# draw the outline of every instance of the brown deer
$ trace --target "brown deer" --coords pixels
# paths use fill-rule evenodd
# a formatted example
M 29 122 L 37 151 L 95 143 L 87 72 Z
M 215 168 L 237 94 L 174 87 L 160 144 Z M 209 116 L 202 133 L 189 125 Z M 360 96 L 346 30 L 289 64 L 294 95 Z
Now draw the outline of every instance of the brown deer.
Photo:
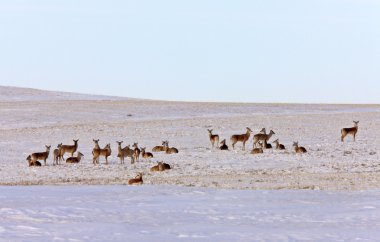
M 247 127 L 246 129 L 247 129 L 246 133 L 245 134 L 237 135 L 232 135 L 230 139 L 232 144 L 233 149 L 235 149 L 235 144 L 238 142 L 242 142 L 243 144 L 243 148 L 241 149 L 245 150 L 245 145 L 246 143 L 249 139 L 250 135 L 252 132 L 252 130 L 251 129 Z
M 279 139 L 275 139 L 277 140 L 273 141 L 273 145 L 274 143 L 276 145 L 276 149 L 279 150 L 285 150 L 286 149 L 284 145 L 279 143 Z
M 60 154 L 62 158 L 63 160 L 64 158 L 65 153 L 70 153 L 72 157 L 75 152 L 76 152 L 78 147 L 78 143 L 79 139 L 77 140 L 72 140 L 74 141 L 74 145 L 61 145 L 61 154 Z
M 133 154 L 134 152 L 131 148 L 130 150 L 130 145 L 127 146 L 123 148 L 121 148 L 121 143 L 122 145 L 123 141 L 117 141 L 118 145 L 118 153 L 117 157 L 121 158 L 120 159 L 120 163 L 123 164 L 124 164 L 124 158 L 126 157 L 130 157 L 131 159 L 131 164 L 135 163 L 134 162 L 133 158 L 134 160 Z
M 303 147 L 298 145 L 298 140 L 297 142 L 293 142 L 293 146 L 295 150 L 296 153 L 307 153 L 307 152 L 306 148 Z
M 158 163 L 157 165 L 152 167 L 150 170 L 151 172 L 162 171 L 168 170 L 171 169 L 170 165 L 161 161 L 162 162 L 156 162 Z
M 46 149 L 46 151 L 45 152 L 41 152 L 33 153 L 31 154 L 31 158 L 32 162 L 35 162 L 39 160 L 44 161 L 44 165 L 46 166 L 46 160 L 48 159 L 50 151 L 51 146 L 49 146 L 45 145 Z
M 66 159 L 66 163 L 78 163 L 82 160 L 81 159 L 84 155 L 80 152 L 78 152 L 77 157 L 70 157 Z
M 146 147 L 142 148 L 141 149 L 141 156 L 144 158 L 153 158 L 153 154 L 149 152 L 146 152 Z
M 104 156 L 106 160 L 106 165 L 108 165 L 108 158 L 111 154 L 112 153 L 111 149 L 110 144 L 108 144 L 102 149 L 98 149 L 94 148 L 93 151 L 93 164 L 99 164 L 99 158 L 100 156 Z
M 28 161 L 29 166 L 41 166 L 41 163 L 38 161 L 33 161 L 31 157 L 31 155 L 29 155 L 26 160 Z
M 143 183 L 143 175 L 142 173 L 138 173 L 138 174 L 134 179 L 130 179 L 128 182 L 128 185 L 142 185 Z
M 168 154 L 175 154 L 179 153 L 178 149 L 174 147 L 171 147 L 170 149 L 169 145 L 169 141 L 166 141 L 164 145 L 165 153 Z
M 273 134 L 275 134 L 273 130 L 272 131 L 271 129 L 269 134 L 261 133 L 259 133 L 255 135 L 254 134 L 253 141 L 253 147 L 256 147 L 256 145 L 258 142 L 259 141 L 263 141 L 264 143 L 264 141 L 268 142 L 270 138 L 271 138 Z
M 134 147 L 134 154 L 133 152 L 134 161 L 139 161 L 140 156 L 141 152 L 141 151 L 138 147 L 138 143 L 134 143 L 132 147 L 133 149 Z
M 212 145 L 212 148 L 214 148 L 215 143 L 218 144 L 219 142 L 219 135 L 215 134 L 216 135 L 212 134 L 213 129 L 212 131 L 212 129 L 208 129 L 209 134 L 209 138 Z
M 344 142 L 344 138 L 348 135 L 352 135 L 354 139 L 354 143 L 356 140 L 356 135 L 358 131 L 358 127 L 359 121 L 353 121 L 354 123 L 354 127 L 348 128 L 343 128 L 341 131 L 341 141 Z
M 226 139 L 225 139 L 220 142 L 221 146 L 218 148 L 221 150 L 229 150 L 228 146 L 226 144 Z
M 57 145 L 57 150 L 56 148 L 53 152 L 54 160 L 54 164 L 57 165 L 58 165 L 61 160 L 63 160 L 63 157 L 61 155 L 61 149 L 62 143 L 61 143 Z
M 259 146 L 261 146 L 257 148 L 253 148 L 251 152 L 251 154 L 260 154 L 264 153 L 263 150 L 263 144 L 260 140 L 258 143 Z
M 162 145 L 160 146 L 155 146 L 152 150 L 152 152 L 161 152 L 165 151 L 164 147 L 165 141 L 162 141 Z

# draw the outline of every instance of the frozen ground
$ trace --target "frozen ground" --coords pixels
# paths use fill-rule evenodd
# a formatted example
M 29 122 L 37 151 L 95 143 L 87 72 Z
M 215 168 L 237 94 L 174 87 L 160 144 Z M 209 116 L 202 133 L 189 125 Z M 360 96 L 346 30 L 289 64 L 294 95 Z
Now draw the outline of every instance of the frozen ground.
M 124 184 L 138 172 L 143 172 L 145 183 L 153 185 L 173 185 L 235 189 L 284 189 L 349 190 L 380 189 L 380 105 L 320 105 L 189 103 L 110 98 L 66 93 L 59 93 L 7 87 L 0 87 L 0 129 L 1 133 L 0 146 L 0 185 L 29 185 L 84 184 L 100 185 L 107 184 Z M 210 149 L 207 128 L 211 128 L 229 143 L 229 137 L 233 134 L 245 132 L 247 126 L 257 132 L 263 127 L 274 130 L 276 134 L 271 140 L 278 138 L 288 147 L 287 151 L 266 150 L 262 155 L 252 155 L 248 153 L 252 146 L 252 138 L 247 145 L 247 151 L 242 151 L 240 143 L 235 151 L 224 152 Z M 52 155 L 48 161 L 48 166 L 33 168 L 28 167 L 25 159 L 31 152 L 44 151 L 44 144 L 51 144 L 54 148 L 58 143 L 71 144 L 73 139 L 79 139 L 79 150 L 85 155 L 84 159 L 79 165 L 68 165 L 52 166 Z M 156 154 L 153 160 L 144 160 L 132 166 L 128 161 L 124 166 L 118 163 L 116 141 L 123 140 L 125 145 L 137 142 L 149 150 L 166 139 L 181 152 L 176 155 Z M 97 166 L 92 165 L 92 138 L 100 139 L 101 147 L 110 142 L 113 152 L 110 158 L 111 164 L 106 166 L 102 157 L 102 164 Z M 346 143 L 340 143 L 340 128 L 352 126 L 352 120 L 361 120 L 356 143 L 349 136 Z M 149 172 L 149 168 L 161 159 L 174 167 L 173 171 L 156 174 Z M 303 155 L 296 155 L 291 148 L 292 142 L 297 140 L 308 149 L 310 153 Z
M 306 190 L 290 191 L 286 190 L 280 191 L 217 190 L 205 188 L 189 188 L 166 186 L 143 186 L 137 187 L 119 186 L 39 186 L 0 187 L 0 241 L 169 241 L 372 241 L 377 241 L 380 237 L 380 190 L 348 192 L 314 191 Z

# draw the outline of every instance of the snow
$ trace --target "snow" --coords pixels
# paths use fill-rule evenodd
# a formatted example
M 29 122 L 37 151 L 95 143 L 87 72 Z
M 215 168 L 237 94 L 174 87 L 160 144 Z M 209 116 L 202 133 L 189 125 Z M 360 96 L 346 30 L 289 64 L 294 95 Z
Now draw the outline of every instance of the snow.
M 380 238 L 380 190 L 355 192 L 297 191 L 265 191 L 219 190 L 200 188 L 185 188 L 169 186 L 142 186 L 136 187 L 122 186 L 40 186 L 22 187 L 0 187 L 1 198 L 0 213 L 0 241 L 175 241 L 328 241 L 374 241 Z
M 0 241 L 188 241 L 305 241 L 371 241 L 379 239 L 380 151 L 380 105 L 260 104 L 224 103 L 188 103 L 130 99 L 44 91 L 0 86 L 0 184 Z M 211 128 L 230 146 L 229 136 L 245 132 L 247 126 L 257 132 L 264 127 L 276 131 L 273 140 L 278 138 L 287 147 L 286 151 L 266 150 L 260 155 L 251 155 L 252 137 L 246 145 L 246 151 L 241 151 L 241 144 L 233 151 L 212 150 L 206 129 Z M 73 139 L 79 139 L 79 150 L 86 157 L 78 164 L 53 165 L 52 151 L 47 166 L 29 168 L 25 158 L 33 152 L 44 151 L 45 144 L 51 145 L 53 150 L 58 143 L 71 144 Z M 154 152 L 154 159 L 143 159 L 132 166 L 128 160 L 124 165 L 119 164 L 116 141 L 122 141 L 127 145 L 136 142 L 149 151 L 163 140 L 170 140 L 170 145 L 179 149 L 179 154 L 169 155 Z M 101 157 L 101 165 L 92 165 L 93 138 L 100 139 L 101 146 L 111 143 L 112 153 L 109 166 Z M 352 126 L 352 120 L 360 120 L 356 143 L 349 136 L 344 143 L 340 142 L 340 128 Z M 160 173 L 149 172 L 158 160 L 169 163 L 174 169 Z M 139 172 L 143 173 L 144 185 L 137 187 L 124 186 Z M 310 151 L 304 155 L 295 154 L 291 147 L 293 141 L 298 141 Z

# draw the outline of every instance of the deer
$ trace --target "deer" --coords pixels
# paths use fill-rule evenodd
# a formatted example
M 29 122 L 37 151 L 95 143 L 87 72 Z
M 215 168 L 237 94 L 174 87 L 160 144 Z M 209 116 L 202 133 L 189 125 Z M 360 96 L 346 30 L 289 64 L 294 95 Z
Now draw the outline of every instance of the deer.
M 164 148 L 165 141 L 162 141 L 162 145 L 160 146 L 155 146 L 152 150 L 152 152 L 161 152 L 165 151 Z
M 53 152 L 54 160 L 54 164 L 58 165 L 61 160 L 63 159 L 61 155 L 61 149 L 62 143 L 61 143 L 57 145 L 57 150 L 56 148 Z
M 141 156 L 144 158 L 153 158 L 153 154 L 149 152 L 146 152 L 146 147 L 142 148 L 141 149 Z
M 124 164 L 124 158 L 126 157 L 130 157 L 131 159 L 131 164 L 135 163 L 134 162 L 133 158 L 134 160 L 133 154 L 134 152 L 131 148 L 130 150 L 130 145 L 127 146 L 123 148 L 121 148 L 121 143 L 122 145 L 123 141 L 117 141 L 118 145 L 118 153 L 117 157 L 121 158 L 120 159 L 120 163 L 123 164 Z
M 256 148 L 253 148 L 251 152 L 251 154 L 260 154 L 264 153 L 263 150 L 263 144 L 260 140 L 258 143 L 260 147 Z
M 104 156 L 106 160 L 106 165 L 108 165 L 108 158 L 111 154 L 112 153 L 111 149 L 110 144 L 107 144 L 103 149 L 99 149 L 95 148 L 93 150 L 93 164 L 99 164 L 99 158 L 100 156 Z
M 269 142 L 268 144 L 266 140 L 264 140 L 263 147 L 265 149 L 272 149 L 272 146 Z
M 32 162 L 35 162 L 39 160 L 44 161 L 44 165 L 46 166 L 46 160 L 48 159 L 50 151 L 51 146 L 49 146 L 45 145 L 46 149 L 46 151 L 45 152 L 41 152 L 33 153 L 31 154 L 31 158 Z
M 162 162 L 157 162 L 157 165 L 152 167 L 150 170 L 151 172 L 162 171 L 168 170 L 171 169 L 170 165 L 165 163 L 161 161 Z
M 245 134 L 236 135 L 232 135 L 230 139 L 232 144 L 233 149 L 235 149 L 235 144 L 238 142 L 242 142 L 243 144 L 243 148 L 241 149 L 245 150 L 245 145 L 246 143 L 249 139 L 250 135 L 252 132 L 252 130 L 248 127 L 246 128 L 247 130 Z
M 298 140 L 297 142 L 293 142 L 293 146 L 295 150 L 296 153 L 307 153 L 307 150 L 303 147 L 298 145 Z
M 179 153 L 178 149 L 174 147 L 169 148 L 169 141 L 166 141 L 164 145 L 165 153 L 168 154 L 175 154 Z
M 78 152 L 77 157 L 70 157 L 66 159 L 66 163 L 78 163 L 80 162 L 82 157 L 84 157 L 84 155 L 80 152 Z
M 225 139 L 220 142 L 221 146 L 218 148 L 221 150 L 229 150 L 228 146 L 226 144 L 226 139 Z
M 142 185 L 143 183 L 143 175 L 142 173 L 138 173 L 138 174 L 134 179 L 130 179 L 128 182 L 128 185 Z
M 274 143 L 276 145 L 276 149 L 279 150 L 285 150 L 286 149 L 284 145 L 279 143 L 279 139 L 275 139 L 277 140 L 273 141 L 273 145 Z
M 356 140 L 356 135 L 358 131 L 358 127 L 359 121 L 353 121 L 354 125 L 354 127 L 349 128 L 345 128 L 341 129 L 341 142 L 344 142 L 344 138 L 348 135 L 352 135 L 354 139 L 354 143 Z
M 219 135 L 215 134 L 216 135 L 212 134 L 213 129 L 207 129 L 209 133 L 209 138 L 212 145 L 212 148 L 214 148 L 216 142 L 217 145 L 219 142 Z
M 73 157 L 73 154 L 77 151 L 78 145 L 78 143 L 79 139 L 77 140 L 72 140 L 74 141 L 74 145 L 61 145 L 61 151 L 60 156 L 61 154 L 62 159 L 64 159 L 64 154 L 67 153 L 71 153 L 71 157 Z
M 271 129 L 269 134 L 261 133 L 259 133 L 255 135 L 254 134 L 253 141 L 253 146 L 256 147 L 256 144 L 259 142 L 257 141 L 261 141 L 265 142 L 264 141 L 268 142 L 269 140 L 275 132 L 272 130 Z
M 29 166 L 39 166 L 40 168 L 41 164 L 39 161 L 33 161 L 30 154 L 26 159 L 28 162 Z
M 133 152 L 134 161 L 139 161 L 140 156 L 141 152 L 141 151 L 138 147 L 138 143 L 134 143 L 132 147 L 133 149 L 134 147 L 134 154 Z

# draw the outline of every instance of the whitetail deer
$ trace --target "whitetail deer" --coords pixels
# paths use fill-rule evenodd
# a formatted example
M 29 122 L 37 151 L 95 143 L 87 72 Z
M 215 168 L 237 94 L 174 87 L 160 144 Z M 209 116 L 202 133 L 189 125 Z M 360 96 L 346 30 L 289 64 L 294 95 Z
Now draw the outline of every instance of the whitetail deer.
M 29 155 L 26 160 L 28 161 L 29 166 L 41 166 L 41 163 L 38 161 L 33 161 L 31 157 L 31 155 Z
M 235 149 L 235 144 L 238 142 L 242 142 L 243 144 L 243 148 L 241 149 L 245 150 L 245 145 L 246 143 L 249 139 L 250 135 L 252 132 L 252 130 L 251 129 L 247 127 L 246 129 L 247 129 L 246 133 L 245 134 L 237 135 L 232 135 L 230 139 L 232 144 L 233 149 Z
M 272 131 L 271 129 L 269 134 L 261 133 L 259 133 L 255 135 L 254 134 L 253 141 L 253 147 L 256 147 L 256 145 L 258 142 L 259 141 L 263 141 L 264 143 L 264 141 L 268 142 L 270 138 L 271 138 L 273 134 L 275 134 L 273 130 Z
M 134 179 L 130 179 L 128 182 L 129 185 L 142 185 L 143 183 L 143 175 L 142 173 L 138 173 L 138 174 Z
M 264 149 L 272 149 L 272 145 L 268 143 L 267 142 L 265 139 L 263 145 Z
M 106 165 L 108 165 L 108 158 L 111 154 L 112 153 L 111 149 L 110 144 L 107 144 L 103 149 L 99 149 L 95 148 L 93 150 L 93 164 L 99 164 L 99 158 L 100 156 L 104 156 L 106 160 Z
M 77 157 L 70 157 L 66 159 L 66 163 L 78 163 L 80 162 L 82 157 L 84 157 L 84 155 L 80 152 L 78 152 Z
M 276 146 L 276 149 L 279 150 L 285 150 L 286 149 L 284 145 L 279 143 L 279 139 L 278 139 L 274 141 L 273 140 L 273 144 L 277 145 Z
M 251 152 L 251 154 L 260 154 L 264 153 L 263 150 L 263 144 L 260 140 L 258 143 L 259 146 L 261 146 L 257 148 L 253 148 Z
M 220 142 L 221 146 L 218 148 L 221 150 L 228 150 L 229 149 L 227 145 L 226 144 L 226 139 L 225 139 Z
M 141 149 L 141 156 L 144 158 L 149 158 L 147 159 L 152 158 L 153 158 L 153 154 L 149 152 L 146 152 L 146 147 L 142 148 Z
M 354 139 L 354 143 L 356 140 L 356 135 L 358 131 L 358 127 L 359 121 L 353 121 L 354 123 L 354 127 L 348 128 L 343 128 L 341 131 L 341 141 L 344 142 L 344 138 L 348 135 L 352 135 Z
M 77 140 L 72 140 L 74 141 L 74 145 L 61 145 L 61 152 L 60 154 L 62 158 L 63 160 L 64 158 L 65 153 L 70 153 L 72 157 L 75 152 L 76 152 L 78 147 L 78 143 L 79 139 Z
M 214 148 L 216 142 L 217 145 L 219 142 L 219 135 L 215 134 L 216 135 L 212 134 L 213 129 L 212 131 L 212 129 L 208 129 L 209 134 L 209 138 L 212 145 L 212 148 Z
M 297 142 L 293 142 L 293 146 L 295 150 L 296 153 L 305 153 L 307 152 L 306 148 L 303 147 L 298 145 L 298 140 Z
M 134 151 L 132 149 L 131 150 L 129 145 L 123 148 L 122 149 L 121 144 L 124 142 L 122 141 L 117 141 L 118 145 L 118 153 L 117 157 L 121 158 L 120 159 L 120 163 L 123 164 L 124 164 L 124 161 L 125 157 L 130 157 L 131 159 L 131 164 L 135 163 L 134 162 L 133 158 L 134 159 L 133 155 Z
M 31 154 L 31 158 L 32 162 L 35 162 L 39 160 L 44 161 L 44 165 L 46 166 L 46 160 L 48 159 L 50 151 L 51 146 L 49 146 L 45 145 L 46 149 L 46 151 L 45 152 L 41 152 L 33 153 Z
M 160 146 L 155 146 L 152 150 L 152 152 L 161 152 L 165 151 L 164 147 L 165 141 L 162 141 L 162 145 Z
M 166 141 L 164 144 L 164 149 L 166 154 L 175 154 L 179 153 L 178 149 L 174 147 L 169 147 L 169 141 Z
M 140 156 L 141 152 L 141 151 L 138 147 L 138 143 L 134 143 L 132 147 L 133 149 L 134 147 L 134 154 L 133 152 L 134 161 L 139 161 Z
M 61 149 L 62 143 L 61 143 L 57 145 L 57 150 L 56 148 L 53 152 L 54 160 L 54 164 L 56 165 L 60 164 L 58 163 L 63 160 L 63 158 L 61 154 Z
M 170 165 L 161 161 L 162 162 L 156 162 L 158 163 L 157 165 L 152 167 L 150 170 L 151 172 L 160 171 L 170 170 L 171 169 Z

